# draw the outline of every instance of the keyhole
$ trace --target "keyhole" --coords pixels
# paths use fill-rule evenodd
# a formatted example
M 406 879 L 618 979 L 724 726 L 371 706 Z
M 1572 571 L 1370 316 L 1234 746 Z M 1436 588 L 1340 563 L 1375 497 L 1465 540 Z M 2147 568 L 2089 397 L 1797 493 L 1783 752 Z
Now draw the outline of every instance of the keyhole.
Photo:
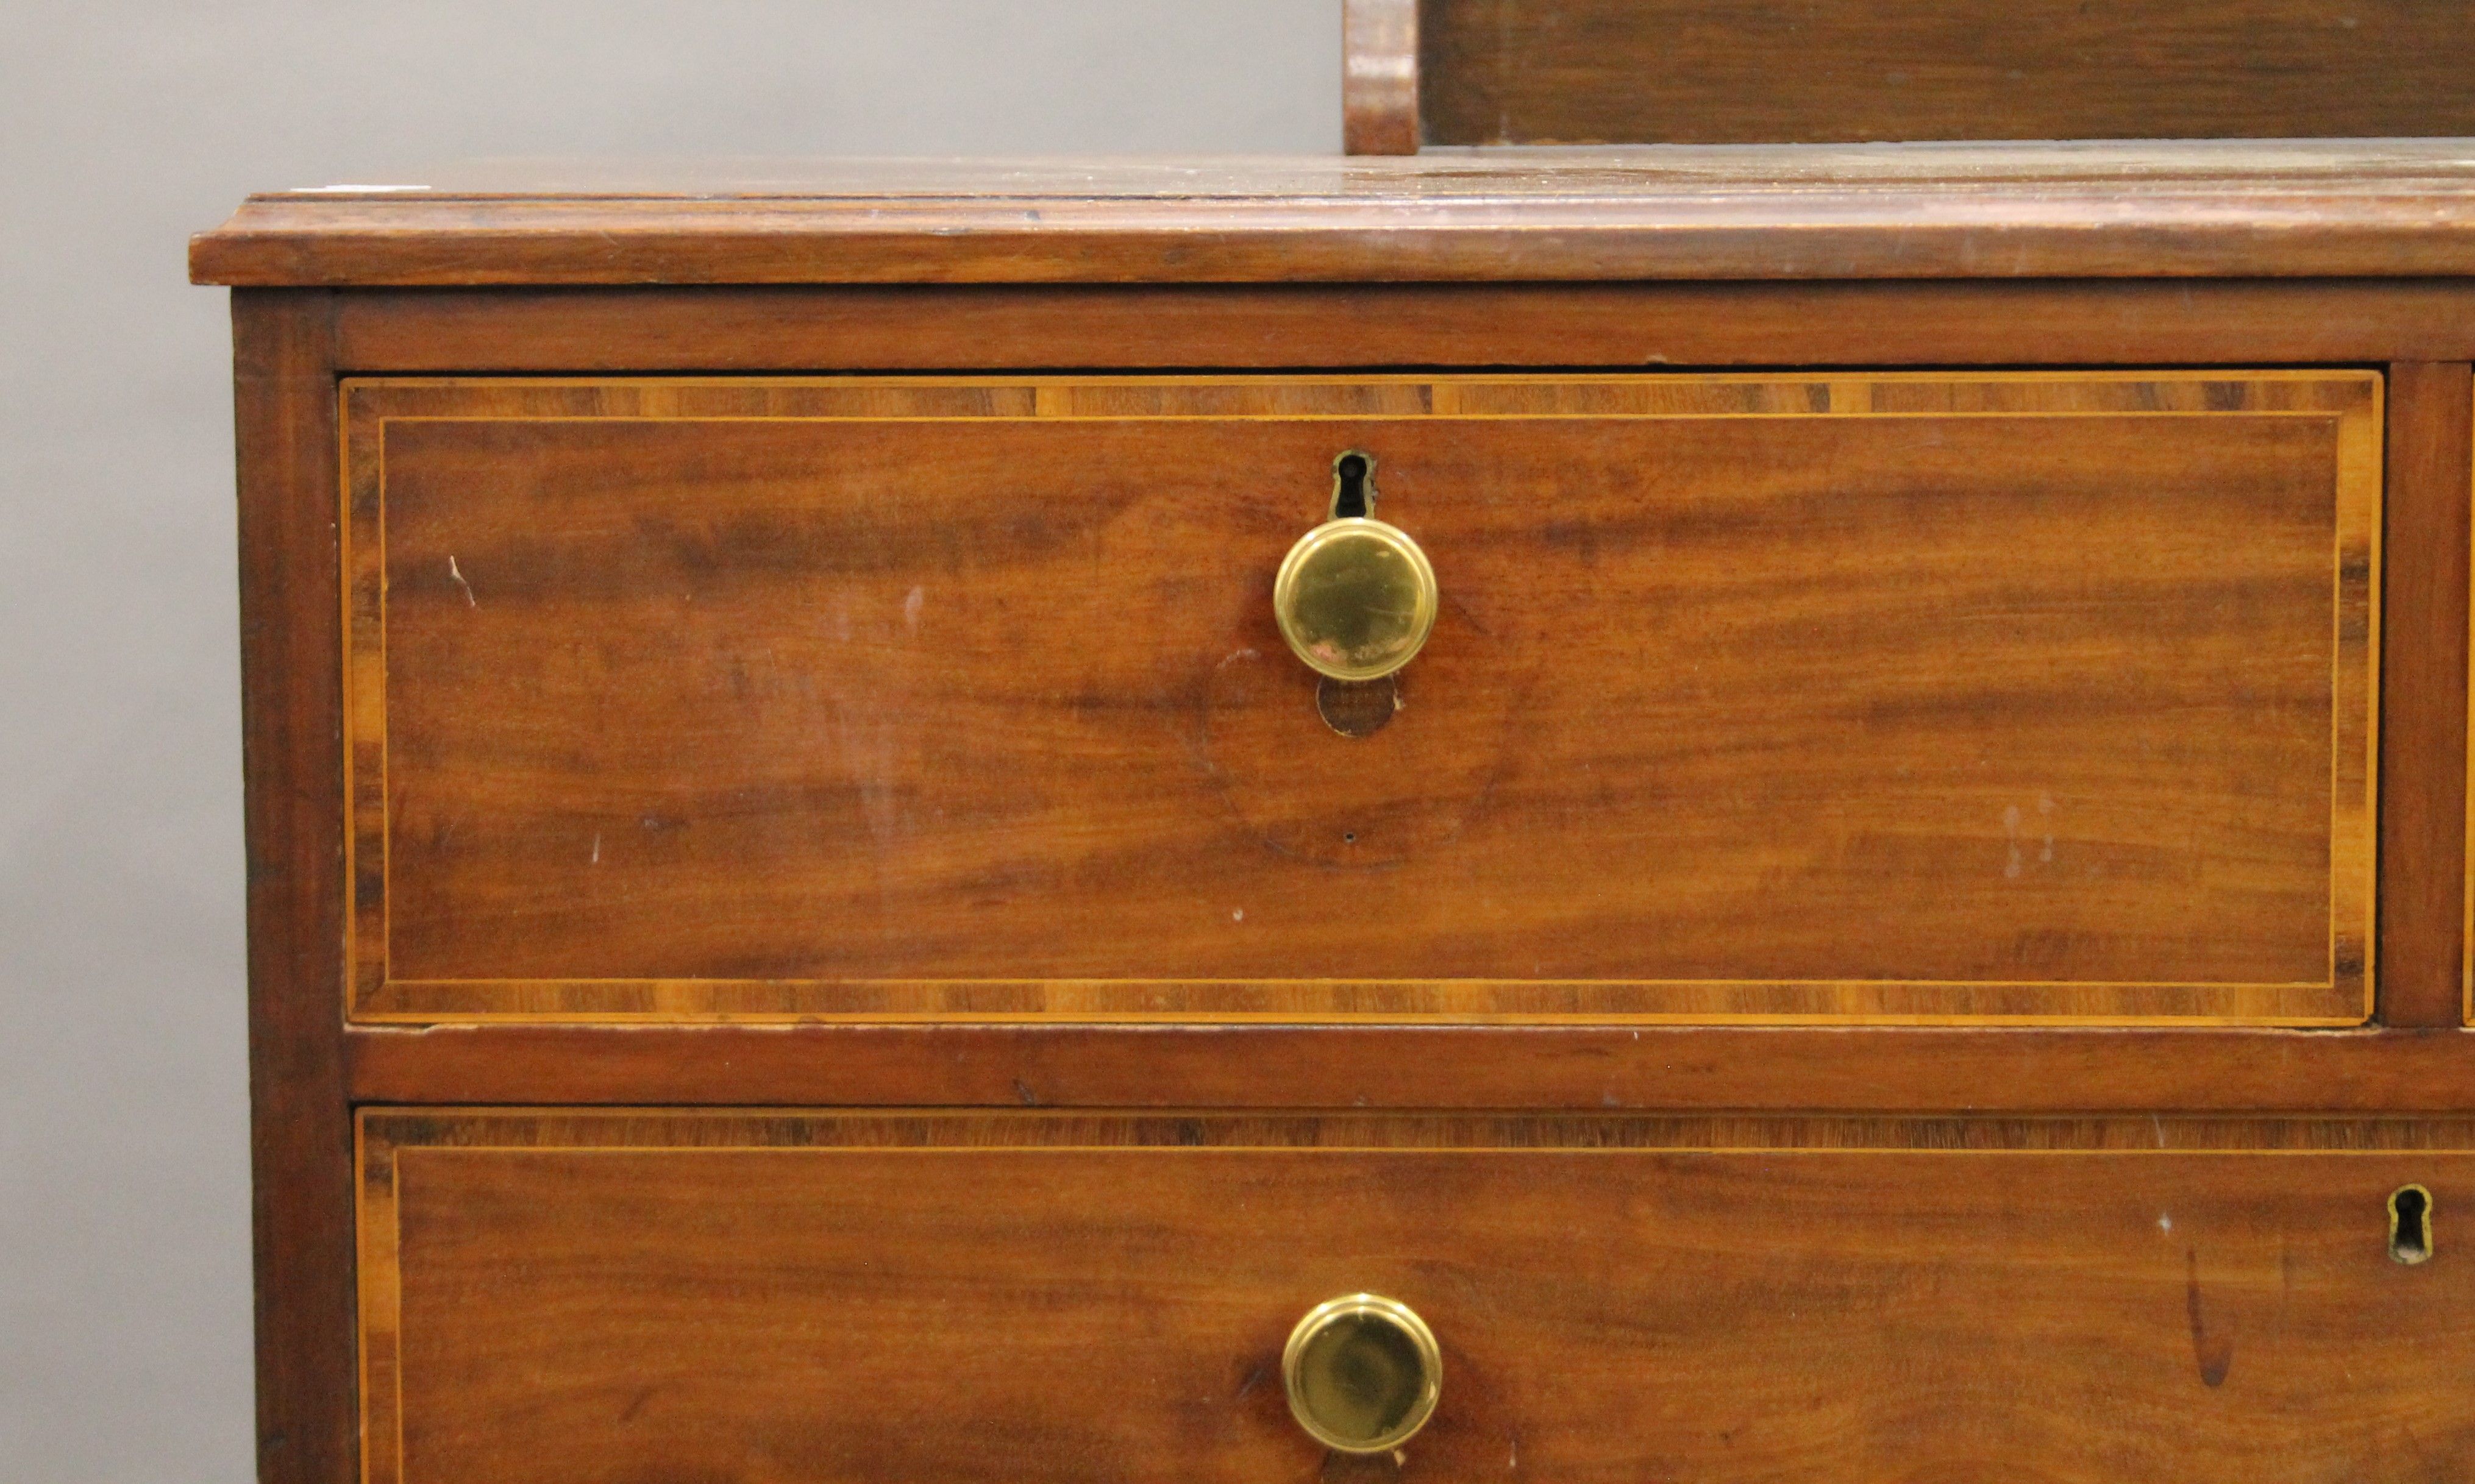
M 2400 1187 L 2389 1198 L 2389 1253 L 2393 1260 L 2402 1264 L 2413 1265 L 2426 1262 L 2433 1255 L 2432 1201 L 2429 1191 L 2418 1183 Z
M 1374 460 L 1371 455 L 1353 450 L 1342 452 L 1335 459 L 1335 491 L 1331 511 L 1332 519 L 1362 519 L 1371 515 L 1374 499 L 1372 481 Z

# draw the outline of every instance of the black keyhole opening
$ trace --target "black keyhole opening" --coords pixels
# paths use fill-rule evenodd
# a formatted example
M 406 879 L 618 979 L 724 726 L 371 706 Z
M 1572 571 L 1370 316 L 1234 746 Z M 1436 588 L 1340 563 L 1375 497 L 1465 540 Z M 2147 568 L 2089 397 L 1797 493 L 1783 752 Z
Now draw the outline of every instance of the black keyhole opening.
M 1355 450 L 1339 454 L 1335 461 L 1336 489 L 1332 506 L 1332 519 L 1361 519 L 1370 515 L 1372 506 L 1370 480 L 1373 465 L 1372 457 Z
M 2430 1194 L 2425 1187 L 2411 1184 L 2400 1188 L 2389 1198 L 2390 1229 L 2389 1253 L 2393 1260 L 2409 1266 L 2429 1260 L 2433 1253 L 2432 1205 Z

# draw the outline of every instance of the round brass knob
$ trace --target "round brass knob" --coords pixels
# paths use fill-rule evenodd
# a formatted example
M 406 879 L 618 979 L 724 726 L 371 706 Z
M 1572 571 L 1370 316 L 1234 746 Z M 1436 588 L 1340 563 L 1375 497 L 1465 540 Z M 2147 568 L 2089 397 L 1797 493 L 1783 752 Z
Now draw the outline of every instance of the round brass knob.
M 1380 1453 L 1401 1447 L 1427 1423 L 1440 1399 L 1441 1358 L 1436 1340 L 1427 1325 L 1409 1307 L 1391 1299 L 1361 1293 L 1330 1300 L 1310 1311 L 1293 1329 L 1283 1354 L 1283 1375 L 1291 1411 L 1302 1427 L 1326 1448 L 1348 1453 Z
M 1418 653 L 1433 628 L 1438 606 L 1437 581 L 1426 555 L 1405 531 L 1370 517 L 1347 517 L 1327 522 L 1300 538 L 1284 560 L 1275 578 L 1273 596 L 1277 620 L 1284 638 L 1302 661 L 1322 675 L 1344 681 L 1370 681 L 1399 670 Z

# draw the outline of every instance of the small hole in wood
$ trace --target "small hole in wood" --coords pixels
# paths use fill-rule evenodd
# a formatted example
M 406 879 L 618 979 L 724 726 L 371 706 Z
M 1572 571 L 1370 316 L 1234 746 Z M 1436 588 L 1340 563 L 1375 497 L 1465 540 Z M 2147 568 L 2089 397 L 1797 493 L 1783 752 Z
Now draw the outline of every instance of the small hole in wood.
M 2432 1199 L 2429 1190 L 2418 1184 L 2408 1184 L 2393 1192 L 2388 1203 L 2389 1221 L 2389 1254 L 2394 1261 L 2409 1265 L 2424 1263 L 2433 1255 Z
M 1344 843 L 1355 843 L 1357 839 L 1356 832 L 1344 832 L 1342 837 Z

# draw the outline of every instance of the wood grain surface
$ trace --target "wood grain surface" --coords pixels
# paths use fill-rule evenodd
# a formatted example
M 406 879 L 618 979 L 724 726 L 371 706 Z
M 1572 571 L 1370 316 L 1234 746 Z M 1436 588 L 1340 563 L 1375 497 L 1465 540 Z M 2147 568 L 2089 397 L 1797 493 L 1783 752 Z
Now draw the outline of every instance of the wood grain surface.
M 346 979 L 341 668 L 339 523 L 334 502 L 338 450 L 331 296 L 320 291 L 240 291 L 233 298 L 246 842 L 257 1475 L 260 1484 L 344 1484 L 355 1477 L 353 1139 L 336 989 Z
M 1424 139 L 1436 144 L 1736 143 L 1961 139 L 2101 139 L 2463 135 L 2475 134 L 2475 85 L 2459 61 L 2475 46 L 2475 11 L 2423 0 L 2153 0 L 2095 7 L 2073 0 L 2022 0 L 1997 12 L 1932 0 L 1796 0 L 1757 7 L 1723 0 L 1425 0 L 1420 7 L 1420 109 Z
M 2443 361 L 2475 359 L 2475 285 L 2461 280 L 2364 281 L 1919 281 L 1770 283 L 1222 285 L 351 290 L 336 294 L 337 353 L 347 370 L 369 374 L 909 371 L 1358 370 L 1380 367 L 1597 369 L 2078 365 L 2124 367 Z
M 348 185 L 253 197 L 222 227 L 192 238 L 191 272 L 197 281 L 275 286 L 734 283 L 1092 283 L 2306 277 L 2414 278 L 2475 273 L 2475 158 L 2456 139 L 1972 145 L 1683 146 L 1640 150 L 1202 160 L 735 161 L 701 169 L 538 164 L 431 175 L 378 193 Z
M 1317 1107 L 1413 1109 L 1959 1111 L 2020 1114 L 2190 1110 L 2214 1113 L 2475 1113 L 2475 1034 L 2463 1030 L 2005 1027 L 1117 1024 L 1097 1026 L 1051 1023 L 618 1025 L 487 1024 L 351 1027 L 345 1037 L 355 1102 L 632 1104 L 1274 1109 Z
M 1442 1406 L 1384 1476 L 1748 1481 L 2032 1477 L 2056 1484 L 2234 1477 L 2269 1483 L 2462 1477 L 2475 1463 L 2462 1378 L 2475 1360 L 2475 1276 L 2461 1225 L 2475 1203 L 2468 1123 L 1734 1119 L 688 1115 L 378 1110 L 364 1115 L 360 1227 L 366 1469 L 371 1484 L 715 1478 L 903 1481 L 1308 1477 L 1327 1462 L 1286 1414 L 1277 1358 L 1290 1324 L 1321 1299 L 1369 1289 L 1411 1304 L 1443 1345 Z M 2390 1257 L 2386 1203 L 2409 1182 L 2433 1196 L 2434 1257 L 2414 1266 Z
M 1418 106 L 1418 0 L 1343 0 L 1343 101 L 1344 151 L 1353 156 L 1415 154 L 1419 145 Z
M 517 1017 L 1993 1018 L 2353 1023 L 2368 1013 L 2369 764 L 2379 460 L 2376 377 L 2330 375 L 1695 377 L 354 383 L 349 386 L 356 1016 L 367 1019 Z M 1333 736 L 1273 629 L 1264 587 L 1282 550 L 1322 513 L 1335 453 L 1376 452 L 1385 511 L 1430 547 L 1447 594 L 1436 640 L 1404 678 L 1402 718 L 1364 742 Z
M 2404 363 L 2389 368 L 2387 383 L 2388 460 L 2383 733 L 2380 1016 L 2398 1026 L 2452 1026 L 2463 1023 L 2467 729 L 2468 542 L 2470 481 L 2475 478 L 2475 431 L 2466 363 Z

